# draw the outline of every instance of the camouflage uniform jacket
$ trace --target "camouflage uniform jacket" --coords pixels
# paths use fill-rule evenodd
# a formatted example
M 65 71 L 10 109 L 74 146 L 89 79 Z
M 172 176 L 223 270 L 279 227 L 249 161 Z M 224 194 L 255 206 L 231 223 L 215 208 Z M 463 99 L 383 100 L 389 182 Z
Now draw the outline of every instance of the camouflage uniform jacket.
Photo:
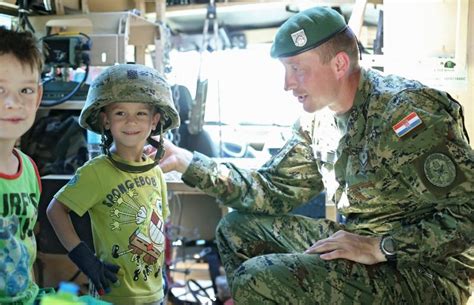
M 353 106 L 345 121 L 346 132 L 339 142 L 337 148 L 338 157 L 334 167 L 339 187 L 337 194 L 345 193 L 350 204 L 339 211 L 346 216 L 346 230 L 365 235 L 376 235 L 391 234 L 397 243 L 397 265 L 399 269 L 423 265 L 439 275 L 454 281 L 465 288 L 469 277 L 474 275 L 474 259 L 472 248 L 474 237 L 474 152 L 469 146 L 460 105 L 446 93 L 426 87 L 418 82 L 394 76 L 382 76 L 373 70 L 363 70 Z M 230 163 L 218 164 L 205 156 L 195 153 L 191 164 L 183 175 L 183 181 L 217 197 L 224 205 L 243 211 L 257 213 L 282 214 L 307 201 L 324 189 L 320 172 L 324 162 L 312 149 L 317 130 L 316 124 L 305 124 L 301 121 L 294 126 L 293 136 L 277 154 L 257 171 L 250 171 L 237 168 Z M 402 137 L 398 137 L 393 127 L 413 112 L 421 119 L 422 123 Z

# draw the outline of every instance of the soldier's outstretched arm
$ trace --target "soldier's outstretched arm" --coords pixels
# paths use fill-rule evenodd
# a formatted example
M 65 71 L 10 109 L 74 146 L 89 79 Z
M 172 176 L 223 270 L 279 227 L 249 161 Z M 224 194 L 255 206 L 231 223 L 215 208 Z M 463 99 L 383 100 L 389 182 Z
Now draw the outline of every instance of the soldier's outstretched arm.
M 311 138 L 300 128 L 295 127 L 293 135 L 279 152 L 257 170 L 248 170 L 240 168 L 231 163 L 217 163 L 210 158 L 195 152 L 189 165 L 184 172 L 182 178 L 185 183 L 198 188 L 210 195 L 216 197 L 225 205 L 243 211 L 273 214 L 285 213 L 292 210 L 296 206 L 306 202 L 323 190 L 323 184 L 313 154 L 311 146 Z

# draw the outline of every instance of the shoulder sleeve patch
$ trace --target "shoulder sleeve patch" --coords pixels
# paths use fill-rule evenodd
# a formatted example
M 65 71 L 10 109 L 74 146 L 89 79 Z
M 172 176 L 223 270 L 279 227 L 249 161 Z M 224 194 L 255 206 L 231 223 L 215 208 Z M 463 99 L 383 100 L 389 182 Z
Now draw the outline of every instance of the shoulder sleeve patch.
M 465 181 L 465 176 L 453 160 L 447 148 L 443 146 L 439 146 L 432 149 L 417 159 L 415 161 L 416 170 L 423 183 L 430 192 L 437 196 L 443 196 L 456 186 Z

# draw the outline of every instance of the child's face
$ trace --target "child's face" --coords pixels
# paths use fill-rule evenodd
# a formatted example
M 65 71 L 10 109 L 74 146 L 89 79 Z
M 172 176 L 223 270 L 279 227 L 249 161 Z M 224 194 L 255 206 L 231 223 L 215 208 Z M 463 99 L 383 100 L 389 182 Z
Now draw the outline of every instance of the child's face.
M 27 64 L 23 64 L 11 54 L 0 55 L 0 140 L 10 140 L 14 141 L 23 135 L 32 125 L 34 121 L 36 112 L 41 100 L 42 92 L 42 86 L 39 85 L 39 75 L 38 71 L 32 71 Z
M 159 121 L 160 117 L 160 113 L 155 113 L 151 105 L 140 103 L 114 103 L 105 107 L 105 112 L 100 113 L 103 120 L 104 128 L 111 131 L 116 146 L 120 148 L 120 146 L 139 149 L 141 150 L 144 146 L 146 140 Z

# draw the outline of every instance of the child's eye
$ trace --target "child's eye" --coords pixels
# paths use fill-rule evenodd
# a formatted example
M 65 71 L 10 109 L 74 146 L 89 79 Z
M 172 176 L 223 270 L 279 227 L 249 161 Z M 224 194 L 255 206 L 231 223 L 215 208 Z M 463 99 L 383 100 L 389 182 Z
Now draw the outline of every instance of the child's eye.
M 143 112 L 138 112 L 138 115 L 141 116 L 147 116 L 149 113 L 145 111 L 141 111 Z
M 24 94 L 31 94 L 35 93 L 35 90 L 31 88 L 23 88 L 22 90 L 21 88 L 21 93 Z
M 125 112 L 121 111 L 116 111 L 114 114 L 114 115 L 119 116 L 124 116 L 125 114 Z

